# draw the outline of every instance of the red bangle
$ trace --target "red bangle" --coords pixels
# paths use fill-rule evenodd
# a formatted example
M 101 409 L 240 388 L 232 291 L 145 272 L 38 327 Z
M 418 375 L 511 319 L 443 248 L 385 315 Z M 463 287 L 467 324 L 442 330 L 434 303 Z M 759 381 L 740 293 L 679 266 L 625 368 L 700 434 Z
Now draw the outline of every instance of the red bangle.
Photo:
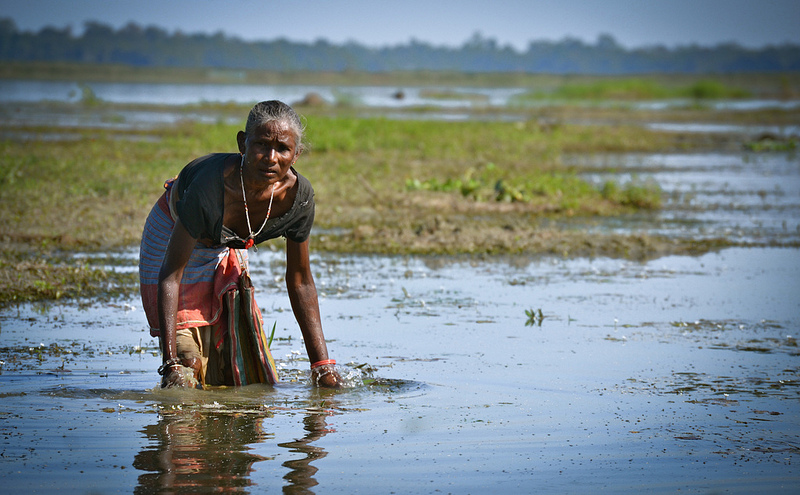
M 315 362 L 316 363 L 311 364 L 311 369 L 315 369 L 315 368 L 331 364 L 335 365 L 336 361 L 333 359 L 326 359 L 328 360 L 323 360 Z

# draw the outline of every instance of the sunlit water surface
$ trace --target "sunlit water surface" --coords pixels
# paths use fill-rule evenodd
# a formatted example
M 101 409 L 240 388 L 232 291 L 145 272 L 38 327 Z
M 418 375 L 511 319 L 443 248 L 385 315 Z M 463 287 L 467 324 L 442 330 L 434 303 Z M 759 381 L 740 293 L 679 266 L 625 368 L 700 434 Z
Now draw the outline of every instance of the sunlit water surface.
M 158 390 L 155 370 L 160 362 L 138 301 L 24 306 L 2 312 L 2 374 L 0 378 L 0 470 L 9 493 L 35 489 L 76 493 L 151 492 L 158 488 L 237 486 L 255 492 L 309 488 L 324 493 L 404 493 L 526 491 L 569 492 L 603 488 L 613 491 L 793 491 L 798 480 L 800 417 L 797 339 L 800 322 L 800 254 L 796 248 L 731 249 L 699 257 L 668 257 L 645 263 L 611 260 L 516 259 L 454 262 L 436 258 L 315 257 L 314 264 L 330 350 L 352 387 L 336 392 L 316 390 L 309 382 L 307 360 L 283 289 L 281 254 L 262 249 L 252 257 L 252 266 L 266 323 L 278 322 L 273 349 L 283 380 L 280 385 L 206 391 Z
M 747 245 L 800 245 L 800 155 L 793 153 L 688 153 L 684 154 L 639 154 L 579 156 L 567 157 L 564 164 L 579 167 L 585 179 L 599 187 L 608 180 L 623 184 L 633 182 L 644 185 L 657 185 L 663 194 L 663 207 L 655 211 L 617 217 L 611 217 L 589 220 L 579 219 L 560 224 L 564 228 L 590 229 L 594 231 L 623 233 L 636 232 L 669 237 L 699 240 L 722 238 Z

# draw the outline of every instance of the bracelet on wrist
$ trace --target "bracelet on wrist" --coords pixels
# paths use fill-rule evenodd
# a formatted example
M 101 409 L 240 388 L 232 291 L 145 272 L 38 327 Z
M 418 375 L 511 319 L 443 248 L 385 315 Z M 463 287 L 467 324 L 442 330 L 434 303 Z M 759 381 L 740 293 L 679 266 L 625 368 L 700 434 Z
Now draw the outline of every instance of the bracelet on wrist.
M 168 371 L 171 367 L 183 364 L 179 358 L 171 358 L 163 363 L 158 369 L 158 375 L 164 376 Z
M 325 359 L 327 360 L 323 360 L 315 362 L 311 364 L 311 368 L 312 370 L 319 367 L 327 365 L 335 365 L 336 361 L 333 359 Z

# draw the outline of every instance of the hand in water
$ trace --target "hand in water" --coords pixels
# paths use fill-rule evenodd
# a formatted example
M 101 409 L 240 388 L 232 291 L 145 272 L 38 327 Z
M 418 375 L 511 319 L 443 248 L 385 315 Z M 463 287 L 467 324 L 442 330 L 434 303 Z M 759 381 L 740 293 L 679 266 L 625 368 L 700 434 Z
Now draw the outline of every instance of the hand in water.
M 161 384 L 161 388 L 183 387 L 186 388 L 198 388 L 199 383 L 195 377 L 193 369 L 180 365 L 176 365 L 169 368 L 162 378 Z
M 334 388 L 338 389 L 343 387 L 343 380 L 333 364 L 329 364 L 312 369 L 312 380 L 315 385 L 326 388 Z

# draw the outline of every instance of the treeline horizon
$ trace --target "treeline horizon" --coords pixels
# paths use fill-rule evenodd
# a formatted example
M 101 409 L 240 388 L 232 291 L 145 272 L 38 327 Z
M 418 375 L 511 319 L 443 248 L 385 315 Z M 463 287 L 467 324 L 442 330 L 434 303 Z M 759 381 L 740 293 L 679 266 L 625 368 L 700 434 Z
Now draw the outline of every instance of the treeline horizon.
M 377 73 L 403 71 L 445 71 L 475 73 L 605 74 L 609 75 L 651 73 L 679 74 L 800 72 L 800 44 L 769 45 L 759 48 L 747 48 L 734 43 L 723 43 L 712 46 L 687 45 L 670 48 L 660 45 L 625 49 L 609 34 L 600 35 L 594 44 L 571 38 L 554 41 L 531 41 L 523 52 L 476 33 L 459 47 L 453 48 L 433 45 L 413 39 L 407 43 L 375 48 L 352 42 L 337 45 L 321 39 L 311 43 L 290 41 L 285 39 L 248 42 L 219 32 L 214 34 L 171 32 L 156 26 L 141 26 L 132 22 L 119 29 L 90 20 L 80 35 L 74 35 L 71 28 L 45 27 L 36 32 L 20 31 L 11 18 L 0 18 L 0 60 L 12 62 L 70 62 L 100 64 L 118 64 L 141 67 L 244 69 L 249 70 L 327 72 L 358 71 Z

